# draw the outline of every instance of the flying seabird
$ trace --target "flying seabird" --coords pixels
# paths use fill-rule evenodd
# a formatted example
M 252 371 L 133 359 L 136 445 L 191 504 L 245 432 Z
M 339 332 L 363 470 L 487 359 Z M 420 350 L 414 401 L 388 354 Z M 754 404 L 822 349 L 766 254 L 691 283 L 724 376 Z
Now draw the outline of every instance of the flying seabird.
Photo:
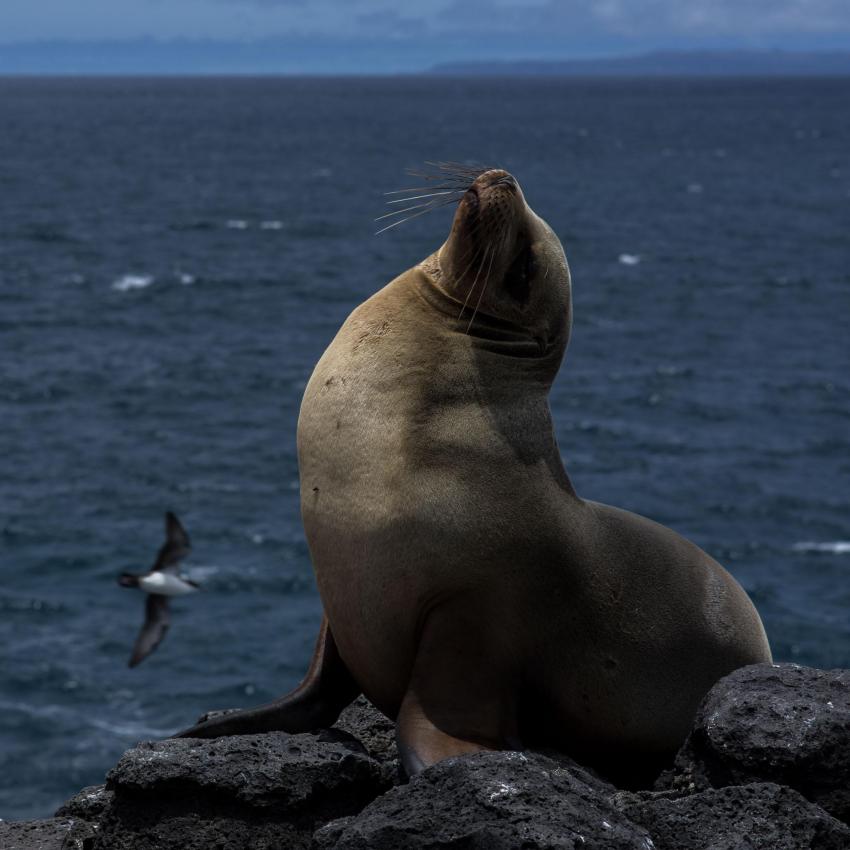
M 154 565 L 148 572 L 141 574 L 123 573 L 119 578 L 119 584 L 124 587 L 137 587 L 147 593 L 144 623 L 136 641 L 129 663 L 129 667 L 135 667 L 156 648 L 163 638 L 170 623 L 168 597 L 188 594 L 198 589 L 199 585 L 188 579 L 181 577 L 178 572 L 179 562 L 189 554 L 191 548 L 188 535 L 176 516 L 168 511 L 165 516 L 166 539 L 159 551 Z

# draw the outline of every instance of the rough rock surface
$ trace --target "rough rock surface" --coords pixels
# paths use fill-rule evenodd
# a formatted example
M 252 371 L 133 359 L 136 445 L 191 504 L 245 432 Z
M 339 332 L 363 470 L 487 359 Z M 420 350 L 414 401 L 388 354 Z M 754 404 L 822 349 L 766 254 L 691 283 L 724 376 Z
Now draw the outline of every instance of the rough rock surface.
M 770 782 L 790 786 L 841 820 L 850 822 L 850 670 L 820 670 L 787 664 L 783 665 L 757 665 L 743 668 L 722 679 L 711 691 L 698 711 L 691 734 L 677 757 L 674 771 L 659 782 L 658 788 L 701 789 L 759 782 Z
M 56 817 L 51 819 L 23 822 L 10 822 L 0 821 L 0 849 L 5 850 L 89 850 L 95 832 L 93 827 L 87 823 L 70 817 Z
M 675 766 L 652 791 L 622 792 L 565 756 L 554 753 L 481 753 L 440 763 L 406 784 L 399 784 L 394 726 L 362 698 L 346 710 L 333 730 L 300 735 L 277 733 L 216 739 L 181 739 L 141 744 L 126 752 L 103 785 L 86 788 L 66 803 L 52 820 L 0 824 L 0 850 L 285 850 L 356 850 L 360 848 L 462 848 L 472 850 L 555 848 L 669 850 L 850 850 L 850 795 L 850 671 L 823 671 L 788 665 L 761 665 L 737 671 L 717 684 L 703 704 Z
M 350 734 L 364 746 L 369 755 L 382 765 L 384 774 L 389 783 L 397 785 L 400 780 L 400 769 L 395 734 L 395 723 L 381 714 L 365 697 L 360 696 L 347 708 L 342 713 L 334 727 Z
M 330 819 L 356 812 L 387 787 L 380 767 L 350 735 L 334 730 L 319 734 L 286 735 L 282 733 L 238 736 L 216 739 L 180 739 L 141 744 L 127 752 L 107 777 L 107 788 L 115 797 L 101 817 L 96 847 L 111 850 L 204 850 L 221 847 L 229 850 L 308 847 L 314 828 Z
M 624 792 L 615 796 L 613 802 L 629 819 L 645 828 L 651 835 L 657 850 L 754 850 L 848 850 L 850 846 L 850 827 L 833 818 L 820 808 L 792 789 L 770 783 L 758 783 L 708 790 L 676 800 L 661 794 L 631 794 Z
M 71 817 L 90 822 L 98 822 L 105 809 L 111 804 L 114 798 L 114 793 L 107 790 L 105 785 L 98 785 L 85 787 L 55 812 L 55 817 Z
M 653 843 L 646 830 L 629 821 L 600 793 L 598 784 L 587 784 L 583 776 L 541 755 L 503 752 L 483 753 L 446 760 L 380 797 L 357 815 L 331 824 L 316 832 L 316 845 L 323 850 L 404 850 L 408 848 L 463 848 L 467 850 L 506 850 L 544 848 L 597 848 L 601 850 L 651 850 Z

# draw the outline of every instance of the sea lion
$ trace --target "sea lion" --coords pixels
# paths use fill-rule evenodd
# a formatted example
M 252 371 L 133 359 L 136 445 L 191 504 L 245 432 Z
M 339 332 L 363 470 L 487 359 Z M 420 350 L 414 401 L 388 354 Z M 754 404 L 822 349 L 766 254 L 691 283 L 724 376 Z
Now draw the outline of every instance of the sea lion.
M 409 775 L 451 755 L 477 750 L 537 746 L 556 747 L 612 776 L 633 766 L 656 766 L 674 754 L 686 735 L 699 701 L 720 677 L 743 665 L 772 660 L 767 638 L 756 610 L 738 583 L 711 557 L 675 532 L 639 515 L 579 498 L 566 474 L 553 431 L 548 395 L 568 343 L 571 325 L 571 280 L 563 248 L 551 228 L 528 207 L 518 182 L 504 170 L 490 169 L 471 180 L 458 205 L 449 237 L 440 250 L 398 277 L 353 311 L 317 365 L 303 397 L 298 427 L 302 515 L 325 615 L 310 673 L 297 691 L 267 706 L 207 720 L 182 734 L 205 737 L 272 729 L 294 732 L 328 724 L 360 690 L 396 724 L 402 764 Z

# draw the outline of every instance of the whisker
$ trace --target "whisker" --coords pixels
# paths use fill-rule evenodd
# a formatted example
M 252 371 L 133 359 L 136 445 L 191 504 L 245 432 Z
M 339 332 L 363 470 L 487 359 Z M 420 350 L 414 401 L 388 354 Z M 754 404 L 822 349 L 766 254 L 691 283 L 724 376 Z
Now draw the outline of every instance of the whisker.
M 400 224 L 423 215 L 432 210 L 450 203 L 445 201 L 441 203 L 425 205 L 425 209 L 421 209 L 417 212 L 405 218 L 396 221 L 386 226 L 375 232 L 376 236 Z M 407 210 L 400 210 L 387 215 L 401 214 Z M 388 216 L 383 216 L 379 218 L 385 218 Z
M 456 283 L 459 285 L 471 268 L 477 259 L 481 249 L 479 247 L 475 252 L 470 262 L 467 266 L 462 274 L 457 278 Z M 458 321 L 461 317 L 466 307 L 469 297 L 469 292 L 458 316 Z
M 391 223 L 377 231 L 376 235 L 437 208 L 460 200 L 459 196 L 466 192 L 477 177 L 490 168 L 474 164 L 439 161 L 438 162 L 426 161 L 425 165 L 436 169 L 437 173 L 430 173 L 417 170 L 408 170 L 408 174 L 424 181 L 426 185 L 384 192 L 385 195 L 408 195 L 405 197 L 386 201 L 391 205 L 408 204 L 412 201 L 425 201 L 386 213 L 374 219 L 376 222 L 413 212 L 414 213 Z
M 442 191 L 425 194 L 387 201 L 386 204 L 398 204 L 407 202 L 413 200 L 419 200 L 424 198 L 454 194 L 458 194 L 460 190 L 453 190 L 451 191 Z
M 467 306 L 470 297 L 477 283 L 477 281 L 486 260 L 487 254 L 490 249 L 489 244 L 485 249 L 483 256 L 474 280 L 468 292 L 460 313 L 458 319 L 462 316 Z M 467 332 L 468 334 L 468 327 Z
M 452 174 L 444 172 L 436 174 L 420 171 L 411 170 L 406 173 L 410 176 L 423 179 L 429 181 L 444 181 L 456 184 L 467 184 L 472 182 L 472 175 Z
M 458 259 L 458 264 L 463 262 L 472 254 L 477 252 L 481 248 L 475 242 L 475 237 L 487 226 L 487 222 L 477 221 L 469 228 L 466 234 L 467 239 L 470 243 L 462 255 Z
M 492 269 L 493 259 L 495 254 L 495 250 L 491 255 L 491 256 L 487 274 L 484 279 L 483 282 L 482 290 L 472 316 L 466 330 L 466 334 L 468 334 L 471 328 L 487 287 L 489 280 L 489 276 Z
M 473 175 L 477 176 L 491 169 L 480 164 L 470 164 L 447 161 L 426 161 L 424 164 L 435 167 L 441 171 L 459 175 Z
M 425 203 L 413 205 L 409 207 L 400 209 L 396 209 L 382 215 L 374 219 L 374 221 L 379 221 L 395 215 L 400 215 L 406 212 L 417 209 L 426 208 L 434 208 L 439 204 L 433 200 Z
M 438 200 L 437 199 L 405 208 L 393 210 L 374 219 L 376 222 L 392 216 L 399 215 L 411 210 L 425 208 L 425 211 L 432 209 L 436 209 L 456 202 L 454 198 Z
M 421 186 L 419 187 L 412 187 L 396 190 L 385 192 L 382 194 L 386 195 L 399 194 L 407 192 L 417 192 L 421 191 L 445 189 L 455 191 L 460 191 L 462 190 L 455 186 Z

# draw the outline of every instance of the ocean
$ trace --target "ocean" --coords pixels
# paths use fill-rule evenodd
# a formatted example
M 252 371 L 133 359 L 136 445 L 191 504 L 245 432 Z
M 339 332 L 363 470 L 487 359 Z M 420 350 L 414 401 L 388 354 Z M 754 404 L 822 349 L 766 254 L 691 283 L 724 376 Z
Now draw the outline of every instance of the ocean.
M 0 79 L 0 787 L 0 818 L 46 817 L 77 788 L 99 782 L 124 749 L 141 739 L 167 736 L 209 709 L 259 704 L 293 687 L 306 668 L 321 611 L 299 516 L 295 432 L 300 398 L 315 362 L 354 306 L 442 243 L 452 216 L 448 207 L 376 236 L 387 192 L 412 184 L 404 172 L 433 160 L 470 161 L 509 168 L 563 242 L 573 276 L 575 321 L 570 347 L 551 396 L 556 429 L 565 464 L 580 495 L 640 512 L 685 534 L 724 564 L 749 592 L 763 617 L 776 659 L 825 667 L 850 666 L 850 475 L 850 80 L 518 80 L 409 77 L 376 79 Z M 126 664 L 143 615 L 142 594 L 117 586 L 117 573 L 148 568 L 161 541 L 163 512 L 179 514 L 195 544 L 185 567 L 204 592 L 173 602 L 172 627 L 161 647 L 136 670 Z

